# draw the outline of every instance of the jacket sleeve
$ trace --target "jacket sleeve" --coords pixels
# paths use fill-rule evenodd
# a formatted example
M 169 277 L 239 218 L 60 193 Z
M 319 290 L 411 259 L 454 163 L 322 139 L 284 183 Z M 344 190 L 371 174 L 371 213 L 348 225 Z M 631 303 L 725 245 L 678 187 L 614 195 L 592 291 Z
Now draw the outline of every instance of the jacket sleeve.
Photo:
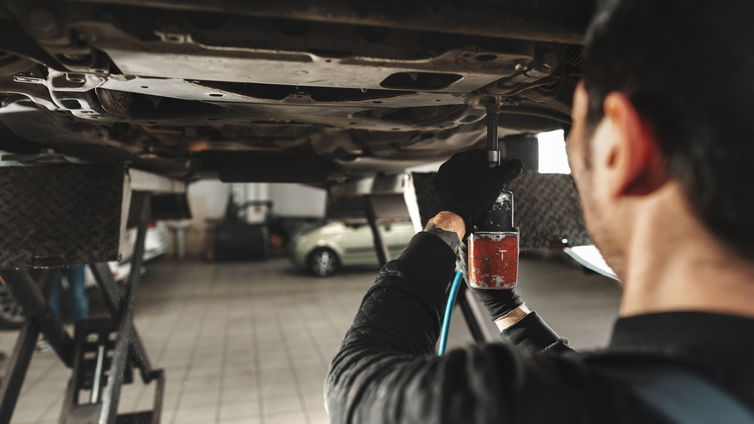
M 535 312 L 531 312 L 517 323 L 506 329 L 502 333 L 503 337 L 506 341 L 530 352 L 549 352 L 562 353 L 572 351 L 566 339 L 559 337 L 557 333 Z
M 451 249 L 436 236 L 428 233 L 418 233 L 400 257 L 386 264 L 379 273 L 375 283 L 367 292 L 339 351 L 332 362 L 326 383 L 326 400 L 331 422 L 336 423 L 483 422 L 509 417 L 512 412 L 512 400 L 531 382 L 523 377 L 535 362 L 523 360 L 524 352 L 509 344 L 500 343 L 454 350 L 441 357 L 432 355 L 438 335 L 447 286 L 453 272 L 455 258 Z M 557 343 L 557 339 L 535 340 L 527 336 L 527 327 L 520 326 L 508 338 L 549 346 Z

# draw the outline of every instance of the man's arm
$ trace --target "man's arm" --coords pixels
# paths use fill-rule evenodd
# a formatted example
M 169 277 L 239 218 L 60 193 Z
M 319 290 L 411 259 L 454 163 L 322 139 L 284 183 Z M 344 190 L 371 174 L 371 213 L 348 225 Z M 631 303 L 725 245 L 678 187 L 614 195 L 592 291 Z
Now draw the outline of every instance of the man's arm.
M 552 387 L 553 381 L 539 381 L 548 374 L 543 367 L 557 366 L 548 362 L 534 363 L 526 360 L 523 352 L 508 344 L 476 345 L 454 350 L 441 357 L 433 355 L 448 283 L 452 275 L 455 259 L 454 253 L 442 239 L 425 231 L 416 235 L 399 258 L 385 265 L 365 297 L 339 351 L 332 362 L 326 384 L 328 412 L 332 423 L 490 422 L 505 420 L 520 413 L 527 398 L 534 398 L 529 391 Z M 551 375 L 558 375 L 554 368 Z
M 513 290 L 482 290 L 470 288 L 478 299 L 484 304 L 496 325 L 505 339 L 530 351 L 544 351 L 563 352 L 571 350 L 566 340 L 559 337 L 536 313 L 531 311 L 519 298 Z M 460 249 L 461 245 L 460 239 L 466 231 L 463 219 L 456 214 L 448 211 L 441 211 L 429 221 L 424 231 L 437 235 L 459 256 L 461 269 L 465 269 L 465 249 Z
M 439 332 L 441 313 L 445 302 L 446 290 L 454 269 L 456 239 L 462 238 L 476 219 L 491 206 L 504 183 L 519 174 L 522 165 L 515 161 L 496 168 L 483 167 L 483 151 L 469 151 L 455 155 L 439 169 L 435 182 L 441 213 L 432 220 L 426 231 L 417 234 L 400 256 L 383 267 L 366 295 L 338 353 L 332 362 L 327 381 L 327 403 L 331 421 L 336 423 L 405 422 L 486 422 L 508 420 L 521 403 L 515 401 L 533 386 L 542 391 L 547 385 L 528 384 L 545 376 L 541 364 L 533 364 L 538 369 L 530 373 L 521 353 L 509 344 L 478 346 L 452 351 L 442 357 L 432 355 Z M 509 328 L 513 331 L 536 316 L 530 313 Z M 555 344 L 558 340 L 555 335 L 553 340 L 536 340 L 544 346 Z
M 454 252 L 438 237 L 424 231 L 414 236 L 408 246 L 398 258 L 387 263 L 378 274 L 375 283 L 366 294 L 339 351 L 332 362 L 326 384 L 328 412 L 332 423 L 361 422 L 362 417 L 368 417 L 374 408 L 392 398 L 392 390 L 406 390 L 406 380 L 401 383 L 392 380 L 408 378 L 420 368 L 424 367 L 438 336 L 441 309 L 446 286 L 452 274 L 455 260 Z M 365 422 L 382 422 L 376 418 Z

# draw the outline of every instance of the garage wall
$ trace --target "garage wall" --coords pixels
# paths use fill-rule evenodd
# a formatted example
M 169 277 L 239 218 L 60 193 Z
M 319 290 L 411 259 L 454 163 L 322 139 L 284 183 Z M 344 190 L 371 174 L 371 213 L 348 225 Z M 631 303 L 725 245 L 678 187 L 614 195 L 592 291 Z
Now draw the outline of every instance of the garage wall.
M 188 198 L 192 213 L 192 220 L 186 234 L 186 252 L 188 257 L 197 257 L 203 255 L 206 249 L 207 227 L 207 219 L 221 219 L 224 215 L 228 198 L 231 188 L 230 184 L 223 183 L 218 180 L 202 180 L 189 185 L 188 192 Z M 171 243 L 170 254 L 174 248 L 174 243 Z
M 269 186 L 269 195 L 274 204 L 274 209 L 276 214 L 288 217 L 315 217 L 320 218 L 324 217 L 326 201 L 326 191 L 323 189 L 297 184 L 270 183 Z
M 298 184 L 265 183 L 227 184 L 216 180 L 203 180 L 190 184 L 188 191 L 188 197 L 193 216 L 186 234 L 186 252 L 188 257 L 200 257 L 205 253 L 209 228 L 207 220 L 223 219 L 229 195 L 232 191 L 235 201 L 239 203 L 254 200 L 272 200 L 275 214 L 290 217 L 324 217 L 326 198 L 326 190 Z M 262 208 L 248 208 L 247 213 L 247 221 L 252 222 L 262 222 L 267 212 Z M 170 245 L 168 253 L 172 255 L 174 251 L 174 239 L 171 231 L 169 235 Z
M 248 183 L 246 184 L 232 184 L 234 197 L 237 203 L 241 203 L 256 200 L 264 201 L 268 200 L 273 202 L 273 210 L 276 215 L 287 217 L 308 217 L 323 218 L 325 212 L 326 190 L 300 184 L 280 183 Z M 254 223 L 263 222 L 267 213 L 265 208 L 252 208 L 246 208 L 246 221 Z

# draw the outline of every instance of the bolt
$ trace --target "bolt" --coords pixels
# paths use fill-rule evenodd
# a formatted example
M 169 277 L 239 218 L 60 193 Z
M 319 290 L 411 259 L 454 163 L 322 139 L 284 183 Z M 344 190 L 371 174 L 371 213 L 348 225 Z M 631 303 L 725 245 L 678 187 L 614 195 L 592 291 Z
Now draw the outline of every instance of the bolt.
M 28 21 L 31 29 L 36 32 L 42 34 L 48 34 L 53 33 L 58 29 L 55 16 L 50 10 L 42 8 L 35 8 L 29 12 Z
M 69 82 L 78 83 L 84 83 L 86 80 L 84 75 L 82 74 L 66 73 L 66 78 Z
M 542 56 L 541 61 L 541 65 L 547 70 L 551 71 L 557 66 L 558 60 L 558 54 L 553 51 L 548 51 Z
M 494 107 L 498 104 L 497 100 L 495 96 L 482 96 L 484 97 L 480 97 L 478 101 L 480 105 L 486 108 Z
M 517 62 L 514 67 L 515 70 L 519 72 L 525 71 L 527 69 L 527 65 L 523 62 Z

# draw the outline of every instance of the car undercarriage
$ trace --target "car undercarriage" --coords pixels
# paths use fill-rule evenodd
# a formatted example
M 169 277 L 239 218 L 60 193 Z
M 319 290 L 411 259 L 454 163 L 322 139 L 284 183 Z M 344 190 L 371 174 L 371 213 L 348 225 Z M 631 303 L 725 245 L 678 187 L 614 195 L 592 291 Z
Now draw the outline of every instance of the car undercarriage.
M 563 1 L 463 0 L 451 2 L 379 0 L 293 0 L 284 2 L 223 0 L 0 0 L 0 235 L 0 315 L 24 313 L 22 326 L 0 386 L 0 424 L 11 420 L 40 333 L 71 373 L 58 420 L 70 423 L 160 423 L 167 373 L 152 365 L 134 321 L 136 294 L 141 282 L 148 230 L 152 222 L 192 218 L 187 186 L 196 180 L 216 178 L 224 182 L 295 182 L 326 188 L 326 218 L 366 217 L 377 263 L 384 264 L 405 244 L 405 238 L 396 241 L 380 223 L 410 219 L 406 237 L 423 227 L 437 208 L 433 173 L 403 172 L 418 165 L 443 161 L 458 151 L 487 147 L 485 166 L 499 164 L 500 158 L 522 158 L 524 168 L 536 171 L 537 133 L 569 128 L 571 98 L 582 71 L 582 41 L 594 0 Z M 550 249 L 588 243 L 570 176 L 527 172 L 507 188 L 517 193 L 516 225 L 522 227 L 521 248 Z M 62 267 L 88 264 L 104 304 L 105 315 L 77 321 L 72 332 L 50 311 L 49 292 L 58 285 Z M 264 258 L 269 223 L 234 222 L 235 208 L 253 204 L 271 205 L 270 199 L 248 198 L 236 206 L 231 193 L 224 219 L 217 220 L 208 258 L 228 258 L 218 246 L 232 247 L 255 236 Z M 459 304 L 472 337 L 481 344 L 497 337 L 470 291 L 460 295 Z M 134 383 L 136 372 L 154 394 L 146 409 L 133 411 L 121 406 L 121 387 Z M 319 261 L 319 275 L 331 272 L 339 259 L 316 240 L 302 250 L 303 262 Z M 120 286 L 106 263 L 125 258 L 133 271 Z M 209 220 L 201 201 L 196 222 Z M 507 213 L 513 226 L 513 200 L 508 194 Z M 186 226 L 175 226 L 175 240 L 182 239 Z M 368 245 L 349 248 L 372 256 Z M 289 201 L 298 205 L 307 201 L 294 194 Z M 135 233 L 134 243 L 127 243 L 129 228 Z M 236 184 L 243 189 L 267 184 Z
M 442 160 L 454 153 L 485 143 L 485 103 L 493 99 L 499 107 L 499 133 L 501 137 L 559 129 L 569 125 L 570 99 L 581 71 L 581 42 L 593 2 L 479 0 L 448 3 L 381 1 L 355 2 L 342 1 L 284 2 L 185 0 L 29 1 L 5 0 L 0 3 L 0 149 L 31 161 L 49 156 L 102 164 L 122 163 L 151 172 L 187 180 L 218 177 L 224 181 L 263 181 L 321 183 L 380 173 L 397 172 L 414 165 Z

